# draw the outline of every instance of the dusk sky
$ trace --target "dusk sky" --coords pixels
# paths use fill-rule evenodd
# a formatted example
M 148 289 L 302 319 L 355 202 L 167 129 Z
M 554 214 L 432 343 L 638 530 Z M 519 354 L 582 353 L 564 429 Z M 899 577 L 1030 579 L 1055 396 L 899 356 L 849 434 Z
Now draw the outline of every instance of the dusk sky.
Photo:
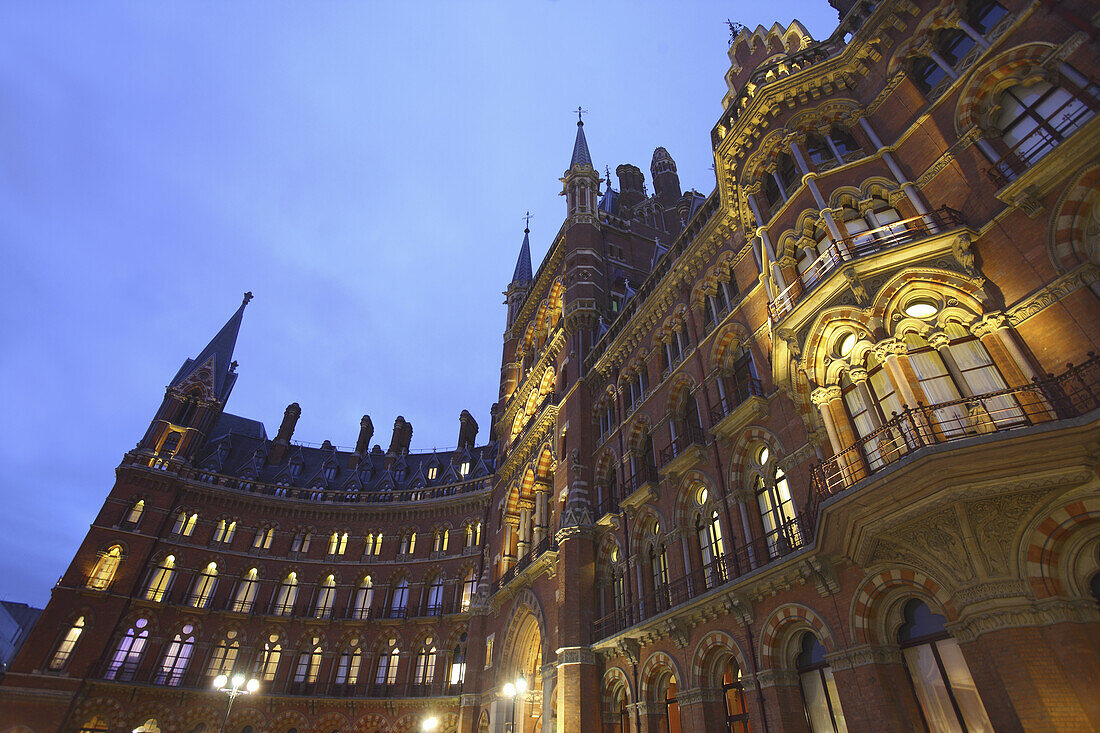
M 413 451 L 454 446 L 462 408 L 480 422 L 479 445 L 490 439 L 489 409 L 497 396 L 505 311 L 501 294 L 512 274 L 528 209 L 536 268 L 565 216 L 559 181 L 571 154 L 578 104 L 586 108 L 585 131 L 597 169 L 634 162 L 647 176 L 654 147 L 665 146 L 677 163 L 682 187 L 707 194 L 715 187 L 708 133 L 722 110 L 729 18 L 751 26 L 801 19 L 816 39 L 828 36 L 838 16 L 826 1 L 777 4 L 683 1 L 435 2 L 202 2 L 58 3 L 27 0 L 0 4 L 0 241 L 4 252 L 0 379 L 0 599 L 44 605 L 114 483 L 114 468 L 142 436 L 179 364 L 197 354 L 251 291 L 236 352 L 240 375 L 226 410 L 263 421 L 272 438 L 287 403 L 301 403 L 296 440 L 354 445 L 361 415 L 370 414 L 384 448 L 397 414 L 413 423 Z

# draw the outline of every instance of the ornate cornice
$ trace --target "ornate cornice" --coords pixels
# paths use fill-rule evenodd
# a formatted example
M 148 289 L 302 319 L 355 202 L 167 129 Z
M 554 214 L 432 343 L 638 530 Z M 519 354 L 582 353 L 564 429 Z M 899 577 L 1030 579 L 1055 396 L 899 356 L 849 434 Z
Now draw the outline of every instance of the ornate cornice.
M 836 672 L 869 665 L 902 664 L 902 657 L 900 649 L 896 646 L 876 645 L 864 645 L 846 649 L 830 654 L 826 658 L 831 668 Z
M 1046 600 L 999 608 L 968 615 L 964 611 L 959 621 L 948 624 L 948 631 L 961 643 L 971 642 L 988 633 L 1014 628 L 1047 626 L 1063 623 L 1095 623 L 1099 620 L 1095 604 L 1091 599 L 1066 600 L 1062 599 L 1046 599 Z
M 1061 300 L 1078 288 L 1088 286 L 1100 279 L 1100 267 L 1092 264 L 1085 264 L 1063 275 L 1056 280 L 1024 300 L 1020 301 L 1008 310 L 1007 315 L 1012 326 L 1017 326 L 1046 308 Z

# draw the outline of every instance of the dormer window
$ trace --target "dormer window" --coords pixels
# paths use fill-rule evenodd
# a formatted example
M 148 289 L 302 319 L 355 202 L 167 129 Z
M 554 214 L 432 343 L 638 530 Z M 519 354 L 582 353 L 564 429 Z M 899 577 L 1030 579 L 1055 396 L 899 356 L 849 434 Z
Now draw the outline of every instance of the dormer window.
M 427 469 L 427 480 L 436 480 L 438 473 L 438 466 L 432 466 Z
M 332 481 L 336 478 L 337 468 L 334 464 L 330 464 L 324 468 L 324 476 L 327 481 Z
M 290 474 L 292 479 L 297 479 L 301 472 L 302 464 L 299 460 L 291 463 L 290 468 Z
M 471 464 L 469 460 L 463 460 L 460 465 L 459 470 L 460 476 L 465 477 L 469 474 L 471 468 Z

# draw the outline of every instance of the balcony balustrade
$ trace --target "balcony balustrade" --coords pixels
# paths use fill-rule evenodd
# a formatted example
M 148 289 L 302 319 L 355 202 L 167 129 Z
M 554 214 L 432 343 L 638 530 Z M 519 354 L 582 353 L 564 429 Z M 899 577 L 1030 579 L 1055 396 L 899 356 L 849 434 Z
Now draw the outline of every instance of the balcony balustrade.
M 557 551 L 558 543 L 556 538 L 548 535 L 526 554 L 518 559 L 496 582 L 494 590 L 501 590 L 517 577 L 528 567 L 543 554 L 549 551 Z

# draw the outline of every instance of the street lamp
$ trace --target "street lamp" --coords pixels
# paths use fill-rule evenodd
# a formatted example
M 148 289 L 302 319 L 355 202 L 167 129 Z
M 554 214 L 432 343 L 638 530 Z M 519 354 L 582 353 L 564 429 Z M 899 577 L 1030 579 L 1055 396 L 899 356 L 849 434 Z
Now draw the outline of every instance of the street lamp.
M 508 732 L 515 733 L 514 719 L 515 715 L 515 699 L 517 695 L 521 696 L 527 691 L 527 683 L 525 677 L 521 676 L 514 682 L 506 682 L 503 688 L 503 693 L 510 701 L 510 714 Z
M 434 716 L 429 717 L 424 719 L 421 724 L 421 731 L 433 731 L 437 729 L 439 722 L 438 718 Z
M 223 733 L 235 699 L 241 695 L 255 693 L 259 688 L 260 684 L 258 680 L 254 678 L 246 680 L 245 676 L 241 674 L 236 674 L 230 679 L 224 674 L 220 674 L 213 680 L 213 686 L 216 690 L 226 693 L 229 697 L 226 711 L 220 729 Z M 227 686 L 231 683 L 232 687 Z

